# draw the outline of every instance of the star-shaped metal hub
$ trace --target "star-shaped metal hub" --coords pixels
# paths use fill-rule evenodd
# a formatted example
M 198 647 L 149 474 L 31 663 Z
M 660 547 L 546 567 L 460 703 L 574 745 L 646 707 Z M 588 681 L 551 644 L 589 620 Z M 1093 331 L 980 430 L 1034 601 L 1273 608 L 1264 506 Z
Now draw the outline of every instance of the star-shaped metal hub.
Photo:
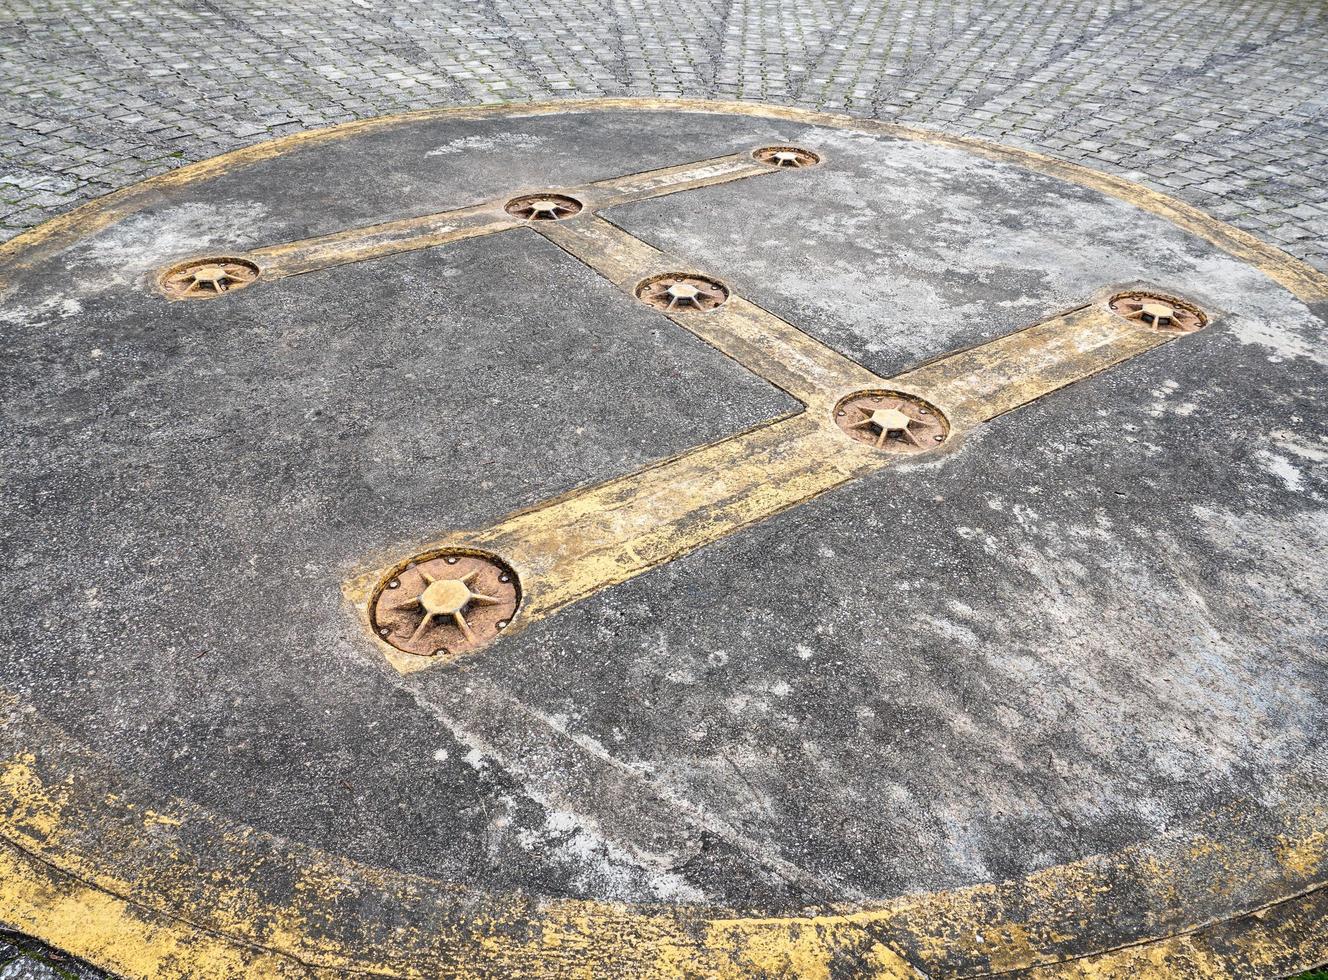
M 895 392 L 876 391 L 859 393 L 842 401 L 836 409 L 836 421 L 842 430 L 855 440 L 885 451 L 900 453 L 919 453 L 934 448 L 946 439 L 949 424 L 938 410 L 918 399 Z
M 506 204 L 505 209 L 511 215 L 532 221 L 541 221 L 560 220 L 579 213 L 582 209 L 582 204 L 573 198 L 556 194 L 529 195 L 513 199 Z
M 177 265 L 169 269 L 161 278 L 161 288 L 171 299 L 209 299 L 247 286 L 259 277 L 259 267 L 248 260 L 226 257 L 219 257 L 195 260 Z
M 1191 304 L 1169 297 L 1144 293 L 1128 293 L 1116 296 L 1109 303 L 1110 309 L 1125 318 L 1135 320 L 1148 327 L 1173 333 L 1189 333 L 1197 331 L 1206 325 L 1207 319 L 1204 313 Z
M 759 148 L 753 152 L 753 157 L 757 160 L 770 166 L 778 168 L 798 169 L 813 166 L 820 162 L 820 156 L 809 150 L 794 146 L 772 146 Z
M 399 650 L 424 657 L 463 653 L 485 645 L 507 626 L 519 603 L 519 590 L 515 574 L 503 563 L 487 556 L 459 553 L 444 555 L 411 565 L 385 582 L 374 605 L 373 625 L 378 637 Z
M 728 288 L 717 280 L 691 273 L 674 273 L 649 279 L 639 285 L 636 292 L 637 297 L 652 306 L 667 311 L 697 310 L 706 311 L 714 309 L 726 302 L 730 294 Z

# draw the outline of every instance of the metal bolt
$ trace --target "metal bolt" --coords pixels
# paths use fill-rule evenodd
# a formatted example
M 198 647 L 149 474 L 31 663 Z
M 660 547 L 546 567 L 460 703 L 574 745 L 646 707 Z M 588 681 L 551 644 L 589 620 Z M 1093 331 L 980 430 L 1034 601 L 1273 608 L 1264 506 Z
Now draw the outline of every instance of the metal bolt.
M 384 637 L 389 636 L 390 632 L 389 628 L 385 627 L 380 627 L 378 631 L 379 635 Z
M 510 582 L 510 575 L 504 573 L 499 576 L 499 581 L 505 583 Z
M 440 656 L 445 655 L 447 651 L 446 648 L 438 648 L 433 651 L 432 656 Z
M 388 582 L 387 587 L 390 589 L 394 589 L 399 588 L 400 584 L 399 580 L 394 578 Z
M 937 434 L 933 436 L 934 441 L 939 442 L 937 443 L 941 442 L 945 439 L 943 434 Z
M 842 409 L 837 412 L 837 415 L 841 417 L 845 415 L 846 414 L 845 410 Z
M 508 624 L 508 620 L 499 620 L 496 625 L 499 630 L 506 628 Z
M 919 408 L 918 411 L 920 415 L 926 415 L 930 414 L 928 409 L 924 408 Z
M 455 564 L 459 561 L 457 556 L 447 556 L 445 560 L 449 564 Z

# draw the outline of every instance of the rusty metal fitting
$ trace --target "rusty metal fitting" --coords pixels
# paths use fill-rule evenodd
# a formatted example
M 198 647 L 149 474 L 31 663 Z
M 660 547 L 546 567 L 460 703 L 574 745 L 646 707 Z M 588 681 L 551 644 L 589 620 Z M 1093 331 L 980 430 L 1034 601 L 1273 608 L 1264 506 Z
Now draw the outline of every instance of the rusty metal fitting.
M 780 145 L 761 147 L 753 150 L 752 156 L 757 161 L 776 168 L 800 169 L 814 166 L 821 162 L 820 156 L 812 151 L 801 147 Z
M 383 580 L 371 605 L 370 624 L 377 637 L 398 650 L 422 657 L 455 657 L 487 646 L 509 625 L 521 602 L 520 582 L 515 572 L 499 558 L 477 552 L 451 550 L 416 559 Z
M 1195 332 L 1206 326 L 1208 319 L 1205 313 L 1194 305 L 1174 297 L 1141 291 L 1133 291 L 1114 295 L 1109 302 L 1109 308 L 1120 316 L 1136 321 L 1146 327 L 1170 333 L 1183 334 Z
M 668 312 L 688 310 L 710 311 L 724 304 L 730 296 L 729 288 L 718 280 L 693 273 L 669 273 L 644 280 L 636 287 L 635 294 L 637 298 L 654 307 Z
M 159 276 L 158 286 L 169 299 L 176 300 L 211 299 L 248 286 L 259 278 L 260 272 L 258 265 L 247 259 L 236 257 L 207 257 L 182 262 L 168 268 Z
M 559 220 L 578 214 L 584 208 L 581 202 L 569 196 L 549 193 L 520 196 L 507 202 L 505 209 L 510 215 L 532 221 Z
M 915 396 L 888 390 L 870 390 L 855 393 L 841 400 L 834 410 L 836 423 L 850 438 L 883 451 L 901 454 L 916 454 L 932 450 L 945 441 L 949 434 L 949 422 L 935 406 Z

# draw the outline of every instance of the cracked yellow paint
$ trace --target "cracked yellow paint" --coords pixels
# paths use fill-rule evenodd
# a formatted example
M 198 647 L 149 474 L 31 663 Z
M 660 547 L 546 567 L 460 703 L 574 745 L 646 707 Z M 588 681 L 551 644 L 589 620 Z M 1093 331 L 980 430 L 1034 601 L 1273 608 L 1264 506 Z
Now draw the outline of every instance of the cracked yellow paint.
M 431 109 L 348 122 L 270 140 L 184 166 L 111 193 L 0 244 L 0 261 L 24 267 L 128 216 L 157 194 L 221 175 L 247 165 L 338 140 L 429 119 L 471 120 L 503 116 L 513 118 L 588 111 L 678 111 L 754 117 L 871 133 L 955 148 L 995 161 L 1013 164 L 1104 193 L 1164 218 L 1255 267 L 1307 303 L 1328 300 L 1328 276 L 1249 233 L 1214 218 L 1193 206 L 1129 180 L 1027 149 L 997 144 L 971 137 L 838 114 L 748 102 L 680 99 L 610 98 Z
M 969 429 L 1046 394 L 1174 339 L 1176 335 L 1149 330 L 1111 312 L 1102 303 L 1086 306 L 887 380 L 877 376 L 756 306 L 734 297 L 723 307 L 701 315 L 665 314 L 759 375 L 804 398 L 805 410 L 605 483 L 575 491 L 510 516 L 485 529 L 456 532 L 424 545 L 392 566 L 374 569 L 342 584 L 380 652 L 399 672 L 410 673 L 457 659 L 415 656 L 398 650 L 371 633 L 369 613 L 384 582 L 400 575 L 406 563 L 451 549 L 476 549 L 501 556 L 519 575 L 524 595 L 522 607 L 507 631 L 509 635 L 564 607 L 884 467 L 920 457 L 881 453 L 845 436 L 835 421 L 832 407 L 859 389 L 887 389 L 911 394 L 939 408 L 950 421 L 950 440 L 935 451 L 944 451 Z M 627 290 L 641 277 L 622 267 L 621 230 L 605 235 L 602 218 L 586 223 L 569 220 L 548 236 L 596 268 L 613 268 L 612 280 Z M 634 249 L 653 268 L 652 248 Z
M 721 307 L 710 311 L 668 310 L 663 315 L 804 404 L 802 415 L 779 419 L 613 481 L 570 493 L 513 516 L 489 529 L 432 542 L 389 568 L 377 568 L 342 585 L 378 650 L 400 672 L 409 673 L 454 660 L 458 655 L 425 657 L 401 651 L 373 632 L 370 613 L 383 582 L 401 574 L 406 561 L 425 559 L 446 549 L 476 549 L 501 556 L 519 575 L 525 597 L 507 635 L 559 609 L 898 460 L 890 455 L 868 455 L 841 436 L 832 408 L 856 391 L 884 388 L 920 395 L 948 416 L 951 436 L 1172 339 L 1175 335 L 1144 329 L 1098 304 L 1057 317 L 973 349 L 956 353 L 893 379 L 884 379 L 741 296 L 731 295 Z M 285 275 L 458 239 L 458 226 L 470 221 L 466 235 L 531 228 L 634 297 L 641 283 L 689 264 L 633 236 L 596 213 L 599 207 L 777 171 L 733 154 L 559 191 L 584 203 L 582 212 L 559 221 L 486 224 L 502 202 L 359 229 L 251 252 L 265 270 Z
M 141 804 L 133 791 L 107 795 L 86 782 L 81 763 L 70 763 L 53 783 L 34 754 L 17 751 L 0 764 L 0 919 L 127 977 L 338 976 L 361 972 L 394 977 L 829 977 L 840 975 L 887 978 L 966 974 L 946 967 L 948 962 L 985 955 L 988 971 L 1031 971 L 1028 976 L 1149 976 L 1183 956 L 1196 977 L 1227 976 L 1231 962 L 1305 963 L 1324 943 L 1306 921 L 1328 923 L 1325 863 L 1301 864 L 1328 827 L 1328 811 L 1287 815 L 1281 835 L 1283 861 L 1270 869 L 1258 838 L 1230 842 L 1208 880 L 1193 876 L 1189 855 L 1219 853 L 1205 832 L 1181 841 L 1170 857 L 1148 852 L 1148 845 L 1039 872 L 1019 881 L 901 898 L 876 908 L 801 916 L 741 917 L 698 906 L 643 905 L 488 894 L 459 885 L 358 864 L 229 823 L 185 802 Z M 1120 898 L 1114 892 L 1143 868 L 1157 876 L 1137 881 L 1153 893 L 1175 896 L 1174 922 L 1148 913 L 1139 943 L 1118 950 L 1073 949 L 1091 920 Z M 1235 917 L 1212 923 L 1188 921 L 1189 907 L 1256 864 L 1283 876 L 1292 898 L 1272 905 L 1233 909 Z M 1272 920 L 1290 922 L 1269 938 Z M 210 842 L 205 853 L 188 844 L 198 839 Z M 38 820 L 16 821 L 17 814 L 40 814 Z
M 984 960 L 1024 976 L 1093 977 L 1284 975 L 1328 959 L 1328 814 L 1321 810 L 1288 813 L 1276 834 L 1242 834 L 1235 812 L 1209 814 L 1199 822 L 1237 835 L 1223 844 L 1201 831 L 1171 845 L 1156 842 L 1050 869 L 1018 881 L 908 897 L 873 908 L 799 917 L 749 918 L 693 906 L 634 906 L 477 893 L 459 885 L 353 864 L 219 819 L 187 803 L 139 802 L 118 781 L 111 789 L 68 770 L 47 774 L 19 734 L 0 725 L 0 738 L 15 746 L 0 769 L 0 920 L 125 977 L 438 976 L 738 977 L 768 975 L 916 976 L 911 963 L 931 975 L 969 975 L 946 964 Z M 743 103 L 621 99 L 427 111 L 351 123 L 259 144 L 125 188 L 0 245 L 0 262 L 23 269 L 126 217 L 163 192 L 305 147 L 432 117 L 466 119 L 611 109 L 710 112 L 778 119 L 931 142 L 1017 165 L 1103 192 L 1161 216 L 1247 262 L 1306 302 L 1328 301 L 1328 278 L 1260 240 L 1156 191 L 1030 151 L 872 121 Z M 1096 946 L 1086 927 L 1126 902 L 1141 916 L 1136 943 L 1117 949 Z M 1237 905 L 1254 869 L 1271 902 Z M 61 734 L 49 731 L 27 745 L 69 745 Z M 1213 920 L 1194 921 L 1192 908 L 1215 908 Z
M 264 279 L 272 280 L 404 252 L 428 248 L 530 226 L 528 221 L 509 215 L 504 208 L 507 197 L 480 204 L 331 233 L 317 237 L 257 248 L 247 253 L 248 258 L 259 265 Z M 771 168 L 752 164 L 748 159 L 729 155 L 558 190 L 557 196 L 572 197 L 592 208 L 634 202 L 744 178 L 772 174 Z

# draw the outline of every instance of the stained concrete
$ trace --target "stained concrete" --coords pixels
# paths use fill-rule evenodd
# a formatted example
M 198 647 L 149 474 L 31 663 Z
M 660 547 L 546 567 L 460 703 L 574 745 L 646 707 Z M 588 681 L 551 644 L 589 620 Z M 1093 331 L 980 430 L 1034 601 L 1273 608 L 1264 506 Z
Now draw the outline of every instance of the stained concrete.
M 11 279 L 3 305 L 4 622 L 2 687 L 140 782 L 297 841 L 395 869 L 538 895 L 713 902 L 764 913 L 996 880 L 1139 842 L 1233 799 L 1251 810 L 1321 796 L 1328 607 L 1328 421 L 1321 319 L 1282 288 L 1206 243 L 1114 199 L 950 149 L 770 121 L 679 113 L 606 113 L 476 122 L 430 120 L 302 151 L 164 194 L 146 209 Z M 461 664 L 402 678 L 385 665 L 340 595 L 341 580 L 449 529 L 474 527 L 574 487 L 610 478 L 793 409 L 796 404 L 525 230 L 259 285 L 216 302 L 167 304 L 146 284 L 150 272 L 180 254 L 250 247 L 519 192 L 708 157 L 769 142 L 802 142 L 826 153 L 824 166 L 614 209 L 606 216 L 885 375 L 1085 303 L 1100 289 L 1141 278 L 1171 287 L 1222 314 L 1216 325 L 993 421 L 944 458 L 886 469 L 562 611 Z

